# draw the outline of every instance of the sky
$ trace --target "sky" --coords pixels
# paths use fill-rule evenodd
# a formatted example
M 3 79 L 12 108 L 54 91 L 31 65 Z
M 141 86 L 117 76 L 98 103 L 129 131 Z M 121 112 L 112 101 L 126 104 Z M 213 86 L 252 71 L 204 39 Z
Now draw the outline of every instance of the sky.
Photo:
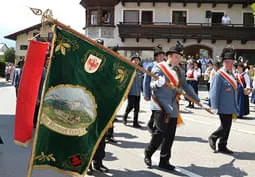
M 85 25 L 85 9 L 79 4 L 81 0 L 5 0 L 0 7 L 0 43 L 5 43 L 9 47 L 15 47 L 15 41 L 6 39 L 3 37 L 8 35 L 24 29 L 32 26 L 41 22 L 41 17 L 33 14 L 33 12 L 28 8 L 30 7 L 34 8 L 38 8 L 44 11 L 47 9 L 51 9 L 53 13 L 53 17 L 62 23 L 69 26 L 75 30 L 79 32 L 84 33 L 82 29 Z

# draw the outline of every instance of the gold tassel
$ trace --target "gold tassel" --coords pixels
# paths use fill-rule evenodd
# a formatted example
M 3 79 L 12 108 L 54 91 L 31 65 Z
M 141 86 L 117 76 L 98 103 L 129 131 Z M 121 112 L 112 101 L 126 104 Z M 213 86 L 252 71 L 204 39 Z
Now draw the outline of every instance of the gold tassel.
M 184 122 L 181 116 L 180 111 L 179 100 L 180 102 L 180 94 L 177 94 L 176 97 L 178 104 L 178 113 L 177 122 L 177 126 L 184 124 Z
M 181 116 L 180 112 L 178 112 L 177 123 L 178 126 L 184 124 L 183 120 Z
M 237 119 L 237 114 L 232 114 L 232 119 Z

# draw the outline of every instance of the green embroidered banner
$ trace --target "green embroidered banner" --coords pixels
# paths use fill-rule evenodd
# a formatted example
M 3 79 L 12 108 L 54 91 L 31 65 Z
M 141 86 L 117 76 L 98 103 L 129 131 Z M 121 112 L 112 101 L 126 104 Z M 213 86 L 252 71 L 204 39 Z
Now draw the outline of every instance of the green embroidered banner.
M 57 27 L 55 33 L 50 66 L 44 88 L 43 99 L 40 111 L 40 117 L 34 146 L 31 161 L 30 168 L 52 168 L 67 173 L 76 174 L 85 174 L 86 171 L 99 142 L 116 114 L 117 109 L 130 88 L 135 72 L 135 68 L 117 58 L 101 46 L 91 43 Z

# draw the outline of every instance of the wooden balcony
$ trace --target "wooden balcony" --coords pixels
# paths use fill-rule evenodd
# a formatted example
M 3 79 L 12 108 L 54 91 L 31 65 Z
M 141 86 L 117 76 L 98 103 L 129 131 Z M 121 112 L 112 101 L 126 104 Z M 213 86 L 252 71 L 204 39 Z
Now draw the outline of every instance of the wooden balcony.
M 164 39 L 168 40 L 168 42 L 172 39 L 183 39 L 183 43 L 187 39 L 196 39 L 199 43 L 203 40 L 211 40 L 213 44 L 218 40 L 225 40 L 230 43 L 234 40 L 239 40 L 244 44 L 248 41 L 255 41 L 255 25 L 251 26 L 244 26 L 241 24 L 222 25 L 220 24 L 196 23 L 191 23 L 180 25 L 171 24 L 167 23 L 159 23 L 148 24 L 140 24 L 122 23 L 118 24 L 119 35 L 123 42 L 126 38 L 134 38 L 138 42 L 140 38 L 147 39 L 151 39 L 153 43 L 154 39 Z
M 242 4 L 242 5 L 244 8 L 251 4 L 255 2 L 254 0 L 121 0 L 122 5 L 125 6 L 125 3 L 131 3 L 129 2 L 136 3 L 137 3 L 138 6 L 140 6 L 140 3 L 152 3 L 154 7 L 155 3 L 168 3 L 168 6 L 171 6 L 171 3 L 183 3 L 183 4 L 185 7 L 187 3 L 197 3 L 199 8 L 201 4 L 210 3 L 211 3 L 214 8 L 217 4 L 228 4 L 228 7 L 231 8 L 233 4 Z

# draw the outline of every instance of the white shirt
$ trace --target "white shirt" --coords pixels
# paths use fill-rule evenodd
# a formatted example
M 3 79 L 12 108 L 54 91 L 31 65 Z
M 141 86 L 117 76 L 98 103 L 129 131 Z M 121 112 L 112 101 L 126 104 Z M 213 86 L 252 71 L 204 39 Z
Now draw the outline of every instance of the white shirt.
M 231 20 L 229 16 L 223 16 L 222 19 L 222 24 L 230 24 L 231 22 Z
M 239 80 L 240 78 L 240 76 L 243 75 L 245 81 L 246 87 L 244 88 L 250 88 L 251 84 L 250 82 L 250 78 L 248 74 L 245 72 L 244 73 L 238 74 L 239 79 L 238 77 Z

